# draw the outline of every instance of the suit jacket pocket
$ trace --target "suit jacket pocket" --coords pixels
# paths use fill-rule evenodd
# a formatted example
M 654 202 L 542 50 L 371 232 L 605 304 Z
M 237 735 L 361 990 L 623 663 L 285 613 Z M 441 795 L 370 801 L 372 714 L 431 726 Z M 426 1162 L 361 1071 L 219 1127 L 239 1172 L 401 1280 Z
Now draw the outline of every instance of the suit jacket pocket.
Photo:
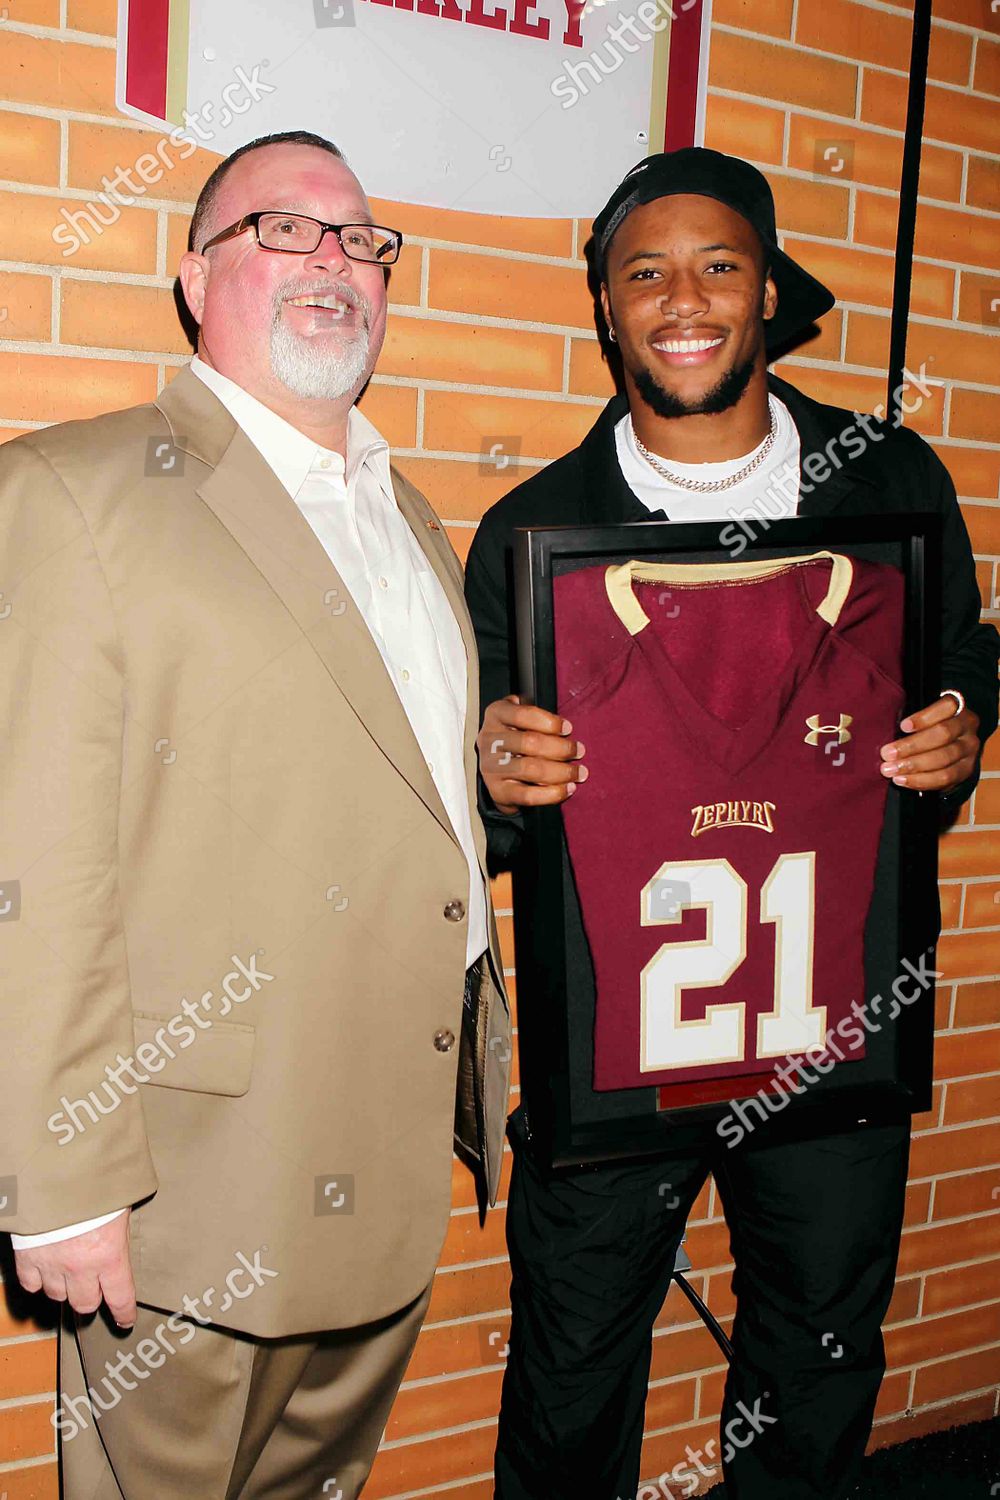
M 235 1097 L 246 1095 L 250 1084 L 256 1028 L 246 1024 L 218 1021 L 203 1029 L 179 1019 L 138 1011 L 134 1015 L 136 1077 L 148 1085 Z

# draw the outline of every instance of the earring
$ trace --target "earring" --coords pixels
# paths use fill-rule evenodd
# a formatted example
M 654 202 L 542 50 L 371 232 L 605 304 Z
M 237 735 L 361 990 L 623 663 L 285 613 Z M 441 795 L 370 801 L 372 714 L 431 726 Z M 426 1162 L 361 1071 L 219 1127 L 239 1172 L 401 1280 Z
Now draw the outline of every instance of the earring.
M 608 332 L 610 341 L 617 342 L 616 334 L 613 328 L 609 326 Z

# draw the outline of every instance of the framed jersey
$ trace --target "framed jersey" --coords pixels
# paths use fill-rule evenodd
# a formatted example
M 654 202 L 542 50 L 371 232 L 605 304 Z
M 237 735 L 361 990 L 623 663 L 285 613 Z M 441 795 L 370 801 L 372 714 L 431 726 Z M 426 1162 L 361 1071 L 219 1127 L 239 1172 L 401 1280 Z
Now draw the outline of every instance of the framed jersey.
M 764 1125 L 768 1137 L 843 1129 L 860 1120 L 895 1119 L 930 1105 L 936 934 L 937 798 L 905 792 L 881 776 L 879 747 L 897 736 L 900 719 L 937 696 L 939 601 L 937 517 L 803 518 L 776 523 L 734 557 L 713 526 L 655 522 L 592 528 L 526 529 L 515 538 L 514 567 L 519 688 L 525 698 L 568 718 L 585 749 L 589 777 L 561 807 L 535 809 L 526 819 L 526 846 L 514 874 L 521 1079 L 533 1135 L 556 1167 L 685 1149 L 712 1130 L 733 1146 Z

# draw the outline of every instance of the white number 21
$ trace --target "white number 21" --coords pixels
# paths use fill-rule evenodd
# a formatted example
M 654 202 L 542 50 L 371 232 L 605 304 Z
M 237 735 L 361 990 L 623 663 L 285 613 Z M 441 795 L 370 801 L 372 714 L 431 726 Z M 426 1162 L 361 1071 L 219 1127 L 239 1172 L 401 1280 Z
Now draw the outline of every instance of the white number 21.
M 706 910 L 705 938 L 662 945 L 641 973 L 641 1071 L 655 1071 L 745 1060 L 746 1052 L 746 1002 L 708 1003 L 703 1020 L 681 1018 L 683 990 L 720 987 L 737 971 L 747 954 L 748 885 L 725 858 L 695 863 L 671 862 L 663 864 L 641 892 L 641 919 L 644 926 L 680 923 L 684 910 Z M 826 1030 L 826 1007 L 811 1005 L 813 985 L 815 854 L 811 852 L 780 855 L 760 889 L 759 921 L 775 926 L 775 962 L 773 1008 L 757 1016 L 755 1056 L 759 1058 L 781 1056 L 823 1044 Z

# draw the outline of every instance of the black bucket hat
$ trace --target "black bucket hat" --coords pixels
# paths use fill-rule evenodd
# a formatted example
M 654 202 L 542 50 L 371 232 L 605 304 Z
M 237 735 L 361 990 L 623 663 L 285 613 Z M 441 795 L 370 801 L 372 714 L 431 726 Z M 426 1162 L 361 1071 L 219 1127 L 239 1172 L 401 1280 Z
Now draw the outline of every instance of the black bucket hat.
M 602 282 L 605 278 L 607 250 L 617 229 L 632 209 L 665 196 L 688 194 L 710 197 L 725 204 L 746 219 L 754 227 L 767 253 L 778 296 L 777 313 L 765 324 L 767 346 L 772 347 L 787 342 L 834 306 L 834 295 L 778 247 L 773 194 L 765 176 L 745 160 L 706 148 L 692 147 L 654 154 L 641 160 L 623 179 L 593 223 L 595 265 Z

